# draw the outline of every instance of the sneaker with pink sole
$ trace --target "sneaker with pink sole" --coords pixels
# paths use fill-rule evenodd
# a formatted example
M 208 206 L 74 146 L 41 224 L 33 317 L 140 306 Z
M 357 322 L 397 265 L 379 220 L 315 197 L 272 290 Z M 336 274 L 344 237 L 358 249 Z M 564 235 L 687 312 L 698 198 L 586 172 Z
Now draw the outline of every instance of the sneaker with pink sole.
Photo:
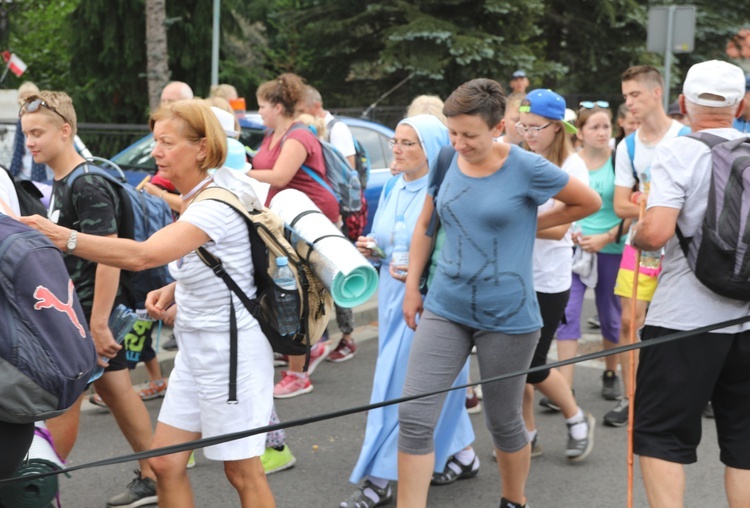
M 283 371 L 281 381 L 274 386 L 273 397 L 277 399 L 282 399 L 295 397 L 304 394 L 309 393 L 314 389 L 308 375 L 300 377 L 289 371 Z
M 310 354 L 310 360 L 307 372 L 308 376 L 313 374 L 316 369 L 330 354 L 331 350 L 329 341 L 320 341 L 311 347 Z

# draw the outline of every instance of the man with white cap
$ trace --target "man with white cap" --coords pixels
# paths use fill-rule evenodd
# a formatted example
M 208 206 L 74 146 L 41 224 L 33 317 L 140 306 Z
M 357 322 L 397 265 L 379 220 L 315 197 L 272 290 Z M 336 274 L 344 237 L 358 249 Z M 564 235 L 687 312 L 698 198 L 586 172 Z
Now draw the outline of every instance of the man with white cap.
M 640 465 L 649 502 L 652 507 L 682 507 L 685 487 L 684 464 L 696 462 L 696 451 L 701 435 L 701 415 L 710 399 L 715 414 L 721 462 L 725 465 L 725 483 L 729 507 L 750 507 L 750 334 L 750 323 L 745 323 L 643 349 L 640 354 L 635 402 L 634 451 L 640 455 Z M 644 342 L 679 331 L 691 330 L 716 323 L 750 315 L 750 302 L 727 298 L 714 293 L 701 283 L 689 267 L 675 234 L 676 228 L 687 238 L 692 237 L 702 225 L 709 198 L 712 170 L 712 152 L 706 144 L 690 137 L 678 137 L 659 144 L 651 168 L 652 181 L 645 218 L 639 224 L 632 243 L 638 248 L 651 251 L 665 248 L 663 267 L 642 334 Z M 741 68 L 725 62 L 713 60 L 694 65 L 688 71 L 679 100 L 681 110 L 689 119 L 693 132 L 707 133 L 729 140 L 744 136 L 731 126 L 745 106 L 745 78 Z

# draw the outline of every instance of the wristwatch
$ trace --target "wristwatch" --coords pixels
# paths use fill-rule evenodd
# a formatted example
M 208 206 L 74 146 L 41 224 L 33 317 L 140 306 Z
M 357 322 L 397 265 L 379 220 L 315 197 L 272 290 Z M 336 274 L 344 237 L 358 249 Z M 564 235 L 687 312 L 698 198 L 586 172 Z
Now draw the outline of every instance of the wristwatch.
M 66 245 L 66 253 L 71 253 L 73 252 L 77 245 L 77 236 L 78 232 L 76 230 L 72 230 Z

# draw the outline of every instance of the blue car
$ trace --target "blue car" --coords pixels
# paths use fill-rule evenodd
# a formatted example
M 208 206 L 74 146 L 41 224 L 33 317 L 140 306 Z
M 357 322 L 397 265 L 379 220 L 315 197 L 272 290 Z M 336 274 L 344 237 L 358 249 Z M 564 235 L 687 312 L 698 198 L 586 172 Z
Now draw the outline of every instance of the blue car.
M 342 116 L 338 118 L 349 126 L 356 139 L 364 146 L 371 164 L 371 169 L 365 194 L 368 205 L 368 221 L 364 232 L 369 232 L 372 226 L 372 219 L 377 208 L 382 188 L 390 177 L 390 165 L 392 161 L 392 153 L 388 145 L 388 139 L 394 137 L 394 131 L 386 126 L 366 120 Z M 154 146 L 153 134 L 149 134 L 112 157 L 111 160 L 123 169 L 130 183 L 135 186 L 148 174 L 154 174 L 156 167 L 151 152 Z M 246 146 L 255 150 L 260 146 L 266 129 L 257 114 L 250 113 L 240 120 L 240 141 Z

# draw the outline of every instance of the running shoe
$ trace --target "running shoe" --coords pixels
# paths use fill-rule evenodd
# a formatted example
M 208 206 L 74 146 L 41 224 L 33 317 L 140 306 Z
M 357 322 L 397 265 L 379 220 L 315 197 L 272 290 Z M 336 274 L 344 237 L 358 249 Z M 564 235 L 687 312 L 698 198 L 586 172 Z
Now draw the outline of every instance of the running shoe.
M 614 409 L 605 414 L 603 421 L 605 425 L 616 427 L 620 427 L 628 423 L 628 416 L 629 400 L 626 398 L 622 398 L 617 404 Z
M 135 470 L 136 477 L 128 484 L 124 493 L 112 497 L 107 504 L 107 508 L 137 508 L 145 505 L 156 504 L 158 500 L 156 489 L 156 482 L 152 479 L 142 477 L 140 470 Z
M 472 395 L 466 397 L 465 405 L 468 413 L 471 414 L 477 414 L 481 412 L 482 408 L 481 404 L 475 392 L 473 390 Z
M 330 353 L 327 359 L 328 361 L 336 363 L 343 362 L 352 359 L 356 354 L 357 349 L 354 340 L 342 338 L 334 351 Z
M 623 394 L 619 379 L 614 370 L 605 370 L 602 376 L 602 389 L 601 393 L 603 398 L 607 400 L 619 400 Z
M 284 445 L 281 450 L 271 447 L 267 447 L 261 458 L 264 470 L 267 475 L 282 471 L 291 468 L 295 465 L 297 460 L 293 455 L 287 445 Z
M 295 397 L 313 391 L 313 386 L 308 376 L 299 377 L 288 371 L 283 371 L 282 377 L 281 381 L 274 386 L 273 397 L 279 399 L 283 399 Z

